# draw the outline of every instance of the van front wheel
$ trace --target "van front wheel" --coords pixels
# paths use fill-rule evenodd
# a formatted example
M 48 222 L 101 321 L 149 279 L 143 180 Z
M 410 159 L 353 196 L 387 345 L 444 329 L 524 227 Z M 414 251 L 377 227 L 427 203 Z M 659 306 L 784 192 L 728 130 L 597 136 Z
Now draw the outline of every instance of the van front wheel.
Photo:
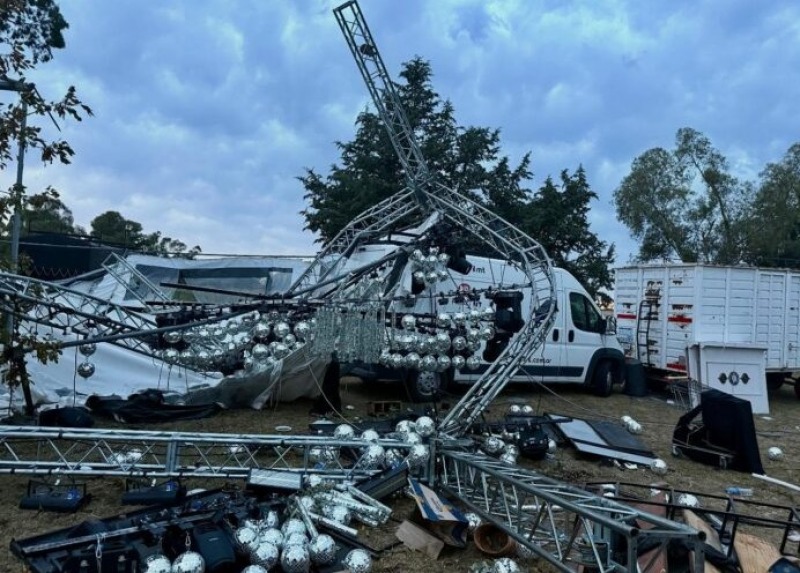
M 429 402 L 439 398 L 442 392 L 446 390 L 448 379 L 448 373 L 424 371 L 408 370 L 404 378 L 404 383 L 406 391 L 411 401 L 416 403 Z
M 607 360 L 602 360 L 595 368 L 592 379 L 592 385 L 595 395 L 602 397 L 607 397 L 611 395 L 615 378 L 614 366 L 612 362 Z

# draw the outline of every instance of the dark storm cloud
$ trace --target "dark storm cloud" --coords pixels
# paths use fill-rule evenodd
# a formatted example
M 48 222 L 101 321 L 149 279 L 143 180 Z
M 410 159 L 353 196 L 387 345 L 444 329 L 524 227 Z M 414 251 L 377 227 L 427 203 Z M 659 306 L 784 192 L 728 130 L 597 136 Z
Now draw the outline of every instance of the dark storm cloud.
M 261 253 L 314 252 L 313 237 L 302 231 L 303 190 L 296 178 L 308 166 L 324 173 L 338 157 L 333 141 L 351 139 L 355 117 L 369 99 L 331 12 L 334 3 L 321 1 L 97 2 L 76 0 L 62 5 L 70 25 L 67 49 L 35 75 L 38 85 L 54 93 L 74 82 L 98 117 L 63 129 L 79 155 L 71 168 L 29 169 L 30 183 L 57 183 L 81 225 L 106 209 L 116 209 L 146 226 L 211 251 Z M 402 63 L 418 54 L 432 62 L 436 91 L 453 101 L 460 124 L 502 128 L 504 151 L 514 159 L 532 151 L 535 190 L 547 176 L 583 165 L 599 198 L 590 214 L 597 233 L 620 246 L 622 263 L 633 247 L 612 212 L 611 195 L 637 155 L 654 146 L 672 147 L 675 130 L 688 125 L 704 132 L 744 177 L 753 178 L 767 161 L 778 160 L 800 133 L 795 107 L 799 95 L 800 15 L 793 2 L 730 2 L 610 3 L 509 0 L 456 0 L 392 2 L 362 0 L 361 6 L 393 77 Z

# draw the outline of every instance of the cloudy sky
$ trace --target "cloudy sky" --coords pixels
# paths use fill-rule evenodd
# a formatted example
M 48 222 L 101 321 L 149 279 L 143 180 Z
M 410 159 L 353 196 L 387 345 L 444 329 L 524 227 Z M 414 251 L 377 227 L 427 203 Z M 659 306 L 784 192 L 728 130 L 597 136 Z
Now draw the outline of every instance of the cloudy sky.
M 339 3 L 326 0 L 61 0 L 62 11 L 68 22 L 67 48 L 30 77 L 44 95 L 54 97 L 73 83 L 96 117 L 61 127 L 78 155 L 70 167 L 29 165 L 25 181 L 33 192 L 50 183 L 58 188 L 81 226 L 108 209 L 191 245 L 199 244 L 206 253 L 267 254 L 314 254 L 314 236 L 303 230 L 303 188 L 296 179 L 309 166 L 325 174 L 337 157 L 334 141 L 353 138 L 355 117 L 370 102 L 331 10 Z M 707 135 L 741 177 L 754 179 L 767 162 L 779 160 L 791 144 L 800 140 L 800 5 L 790 0 L 772 2 L 679 0 L 668 1 L 448 0 L 361 0 L 360 4 L 390 72 L 395 78 L 402 62 L 418 55 L 432 61 L 436 91 L 453 102 L 460 124 L 501 128 L 504 152 L 514 160 L 532 151 L 535 190 L 547 176 L 583 164 L 598 198 L 590 215 L 594 231 L 617 247 L 621 264 L 636 247 L 614 215 L 610 198 L 635 157 L 653 146 L 672 148 L 676 130 L 687 125 Z

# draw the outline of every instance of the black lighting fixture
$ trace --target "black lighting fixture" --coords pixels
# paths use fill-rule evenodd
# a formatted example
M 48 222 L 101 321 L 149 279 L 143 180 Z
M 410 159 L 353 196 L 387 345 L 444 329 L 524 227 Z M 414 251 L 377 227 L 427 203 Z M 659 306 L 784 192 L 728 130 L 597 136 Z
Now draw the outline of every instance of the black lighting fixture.
M 452 270 L 460 274 L 465 275 L 469 274 L 474 266 L 466 259 L 466 254 L 463 248 L 452 246 L 447 248 L 445 252 L 450 257 L 446 265 L 448 269 Z

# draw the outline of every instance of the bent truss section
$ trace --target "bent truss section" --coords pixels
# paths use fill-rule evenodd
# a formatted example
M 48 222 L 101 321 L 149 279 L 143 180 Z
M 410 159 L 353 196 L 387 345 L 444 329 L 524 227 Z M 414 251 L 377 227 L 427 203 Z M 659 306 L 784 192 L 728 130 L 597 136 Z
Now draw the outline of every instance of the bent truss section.
M 655 559 L 657 552 L 645 563 L 639 564 L 640 550 L 665 549 L 669 541 L 683 541 L 694 554 L 694 571 L 702 571 L 704 566 L 704 534 L 684 524 L 669 520 L 541 475 L 533 471 L 504 464 L 492 458 L 459 452 L 441 451 L 442 467 L 439 476 L 439 485 L 450 496 L 461 501 L 485 520 L 495 524 L 539 557 L 548 561 L 562 571 L 573 572 L 578 564 L 589 570 L 652 573 L 657 573 Z

